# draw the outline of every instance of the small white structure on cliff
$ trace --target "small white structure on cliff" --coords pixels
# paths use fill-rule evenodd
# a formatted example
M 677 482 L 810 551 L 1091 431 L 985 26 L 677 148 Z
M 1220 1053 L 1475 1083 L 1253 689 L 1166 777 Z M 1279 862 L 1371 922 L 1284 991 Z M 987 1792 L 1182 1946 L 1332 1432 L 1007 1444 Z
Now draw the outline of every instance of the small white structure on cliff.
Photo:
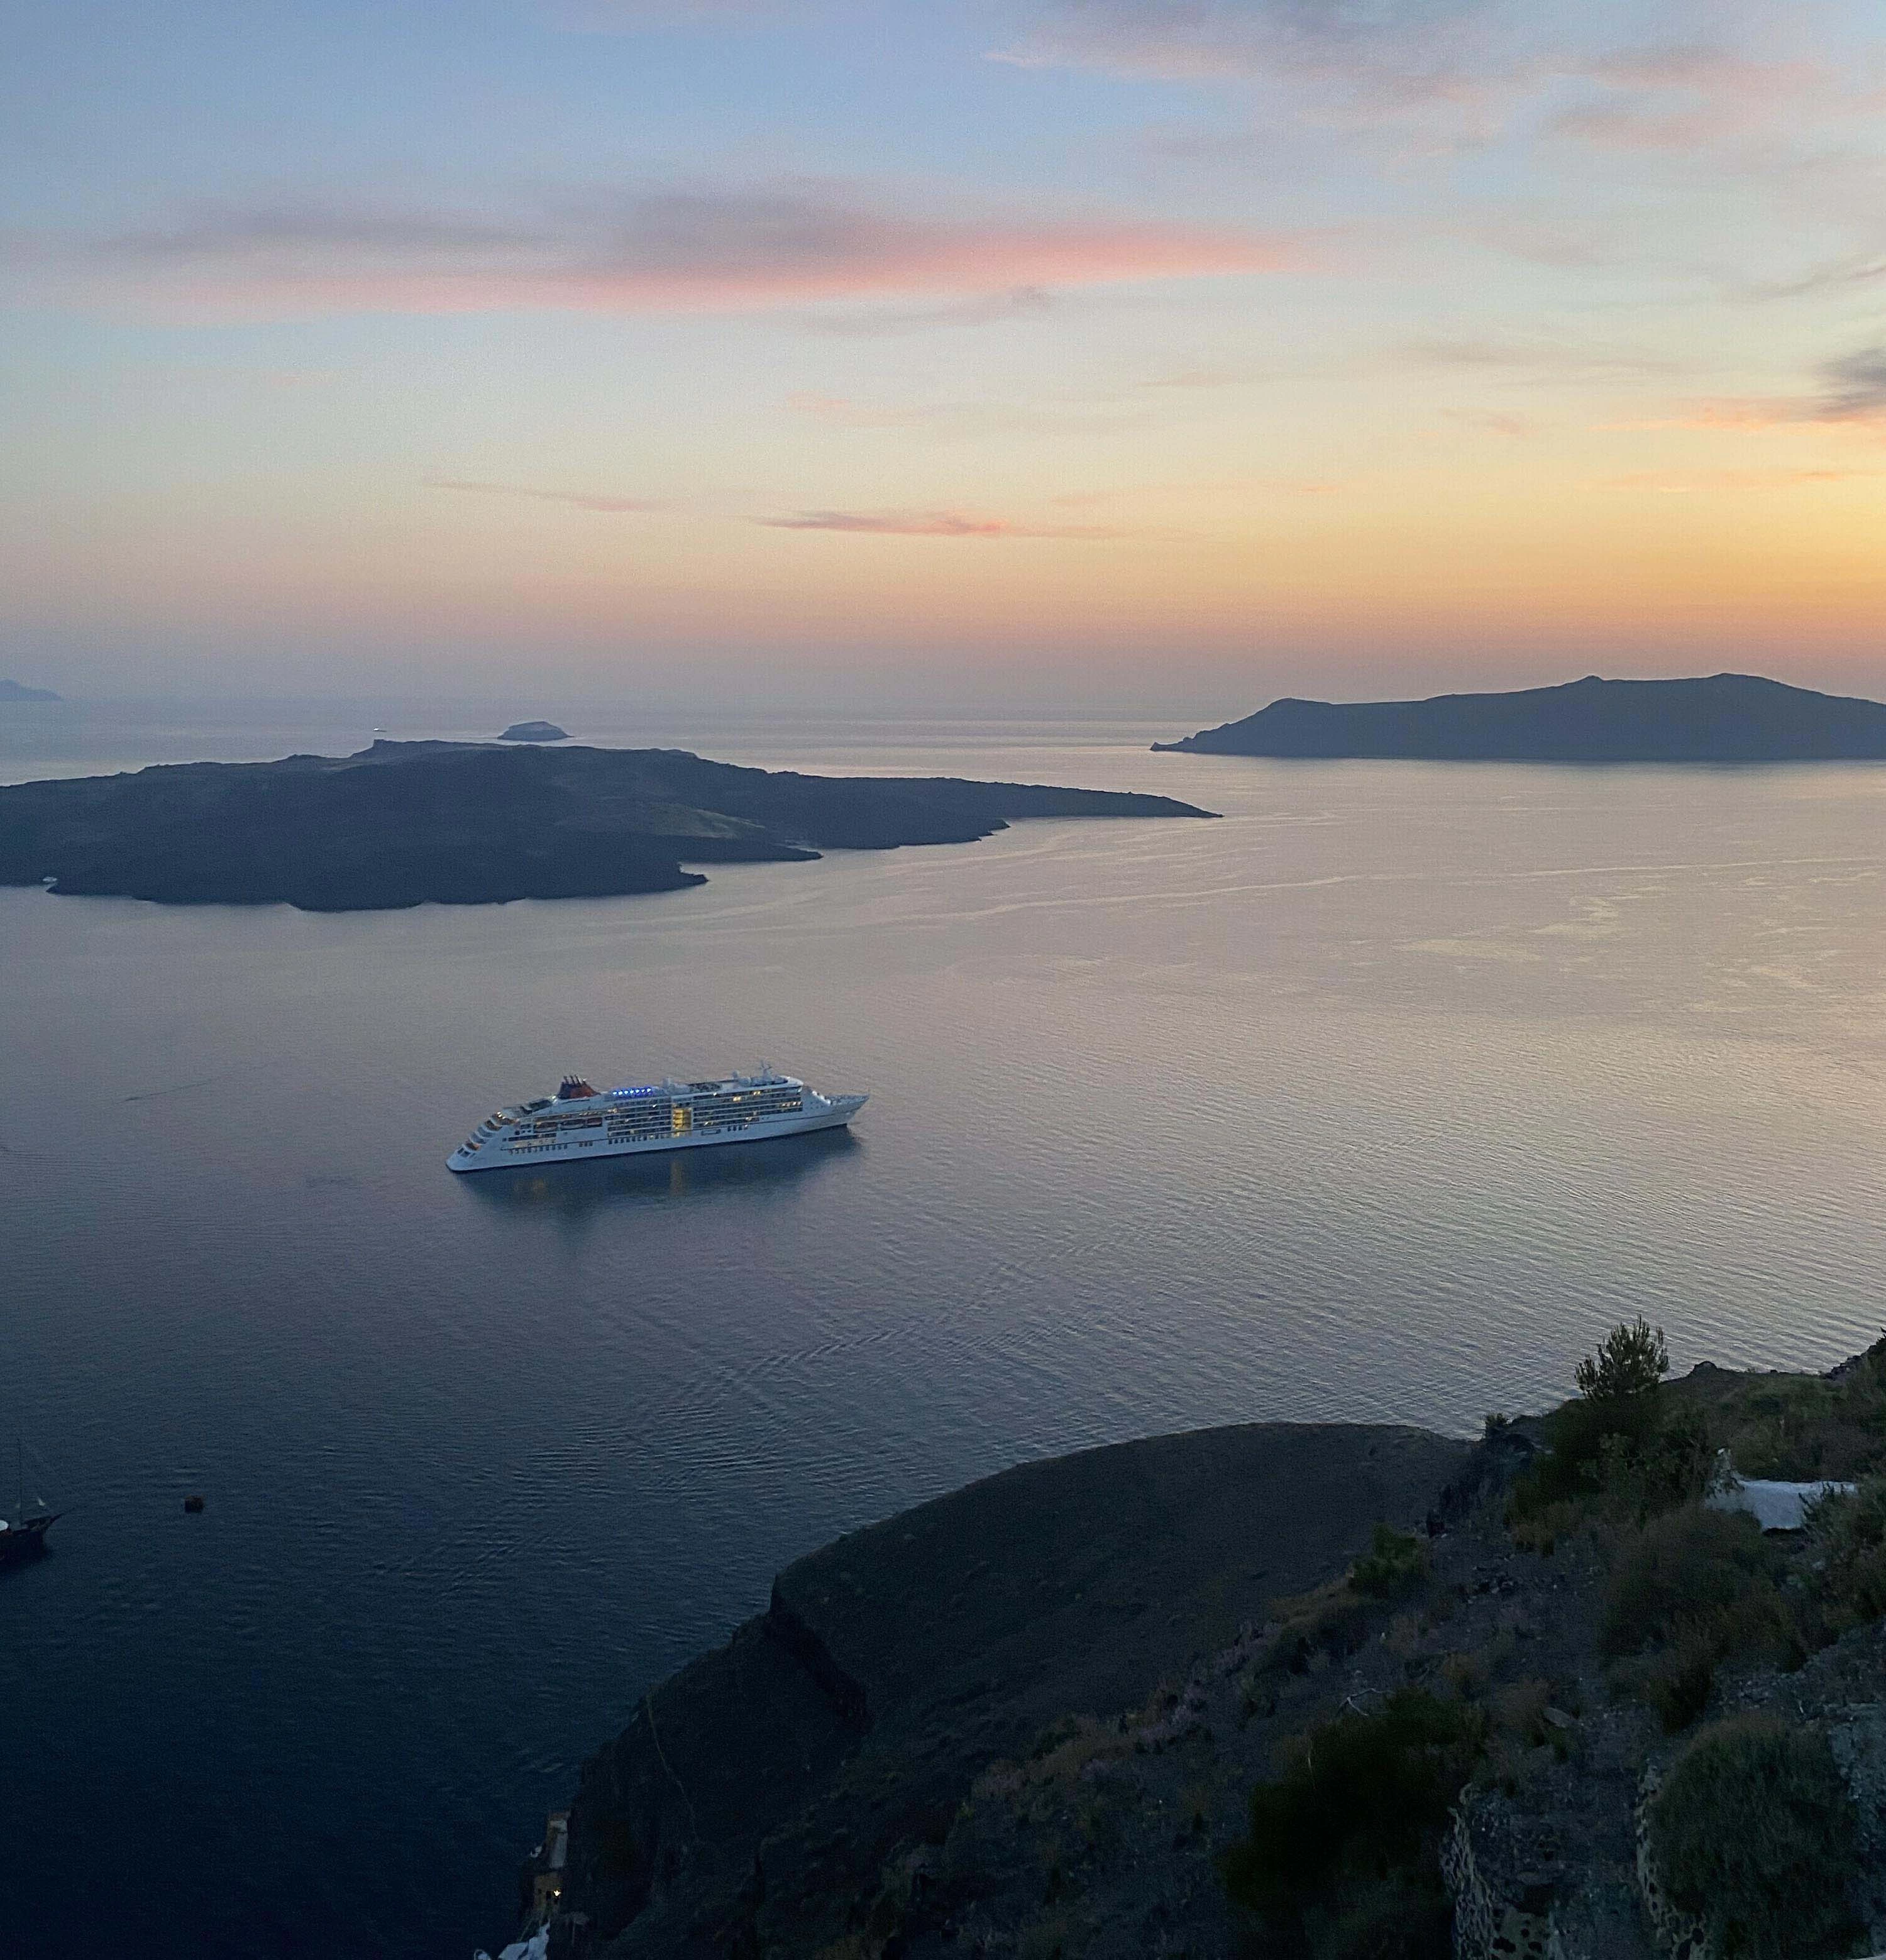
M 1716 1472 L 1704 1501 L 1708 1507 L 1720 1510 L 1745 1512 L 1755 1517 L 1764 1531 L 1792 1531 L 1804 1529 L 1809 1507 L 1830 1495 L 1852 1495 L 1856 1487 L 1853 1483 L 1827 1481 L 1808 1483 L 1745 1479 L 1736 1473 L 1727 1449 L 1719 1451 Z

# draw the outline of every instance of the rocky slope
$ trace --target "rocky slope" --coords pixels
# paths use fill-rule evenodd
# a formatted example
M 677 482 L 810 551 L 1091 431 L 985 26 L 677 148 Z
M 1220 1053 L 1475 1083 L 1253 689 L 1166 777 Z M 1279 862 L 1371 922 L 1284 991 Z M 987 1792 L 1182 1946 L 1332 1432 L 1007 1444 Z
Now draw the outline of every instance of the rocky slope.
M 1263 1613 L 1266 1600 L 1340 1574 L 1381 1519 L 1419 1524 L 1471 1456 L 1468 1446 L 1412 1429 L 1259 1424 L 1129 1443 L 1016 1468 L 841 1540 L 780 1574 L 767 1612 L 646 1698 L 627 1729 L 586 1765 L 571 1813 L 565 1905 L 612 1955 L 720 1953 L 751 1943 L 809 1954 L 841 1935 L 860 1895 L 867 1910 L 886 1866 L 911 1847 L 942 1842 L 979 1776 L 1069 1710 L 1132 1707 Z
M 773 1956 L 773 1960 L 1102 1960 L 1267 1953 L 1297 1960 L 1837 1960 L 1886 1947 L 1886 1360 L 1885 1342 L 1827 1377 L 1697 1370 L 1678 1382 L 1597 1383 L 1548 1418 L 1490 1427 L 1471 1446 L 1410 1430 L 1266 1425 L 1155 1440 L 1022 1468 L 844 1538 L 781 1573 L 767 1612 L 644 1699 L 628 1729 L 585 1765 L 571 1815 L 561 1898 L 534 1951 L 560 1956 Z M 1861 1479 L 1795 1533 L 1764 1538 L 1753 1518 L 1701 1501 L 1721 1481 L 1720 1447 L 1755 1475 Z

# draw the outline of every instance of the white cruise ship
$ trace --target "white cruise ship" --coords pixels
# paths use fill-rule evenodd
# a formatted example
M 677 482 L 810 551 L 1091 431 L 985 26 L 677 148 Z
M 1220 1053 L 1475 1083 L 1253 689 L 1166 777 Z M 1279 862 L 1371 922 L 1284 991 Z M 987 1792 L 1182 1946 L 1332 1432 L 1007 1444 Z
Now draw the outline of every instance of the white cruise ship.
M 555 1095 L 495 1112 L 482 1122 L 446 1162 L 456 1172 L 663 1151 L 803 1134 L 845 1125 L 868 1099 L 864 1093 L 825 1096 L 764 1065 L 759 1072 L 715 1080 L 623 1087 L 600 1092 L 580 1077 L 565 1077 Z

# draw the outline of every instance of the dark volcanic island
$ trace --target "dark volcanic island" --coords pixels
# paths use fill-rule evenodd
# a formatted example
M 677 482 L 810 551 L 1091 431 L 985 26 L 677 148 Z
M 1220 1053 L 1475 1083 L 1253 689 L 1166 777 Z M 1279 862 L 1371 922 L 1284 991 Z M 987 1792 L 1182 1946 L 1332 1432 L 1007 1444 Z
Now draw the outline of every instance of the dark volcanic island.
M 1527 761 L 1556 762 L 1767 762 L 1886 759 L 1886 705 L 1859 698 L 1832 696 L 1755 676 L 1724 673 L 1705 678 L 1644 681 L 1587 678 L 1563 686 L 1502 693 L 1452 695 L 1415 702 L 1337 703 L 1284 698 L 1251 716 L 1153 749 L 1158 750 L 1281 758 Z
M 31 782 L 0 788 L 0 884 L 50 884 L 61 894 L 128 896 L 172 902 L 287 903 L 310 911 L 660 892 L 705 882 L 683 864 L 810 861 L 825 850 L 973 842 L 1028 817 L 1201 817 L 1212 814 L 1165 797 L 956 780 L 824 778 L 722 765 L 679 750 L 517 748 L 447 742 L 379 743 L 346 759 L 300 755 L 267 763 L 165 765 L 107 777 Z

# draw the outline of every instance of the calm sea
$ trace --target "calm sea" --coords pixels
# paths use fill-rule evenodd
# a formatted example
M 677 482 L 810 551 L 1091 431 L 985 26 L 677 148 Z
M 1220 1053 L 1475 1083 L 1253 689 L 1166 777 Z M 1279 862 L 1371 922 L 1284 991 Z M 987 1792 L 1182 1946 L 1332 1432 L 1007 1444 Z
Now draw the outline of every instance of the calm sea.
M 71 1510 L 43 1565 L 0 1577 L 0 1948 L 38 1960 L 460 1960 L 509 1930 L 514 1869 L 586 1752 L 627 1720 L 641 1690 L 762 1605 L 773 1570 L 839 1532 L 1018 1459 L 1153 1431 L 1261 1418 L 1399 1418 L 1468 1432 L 1488 1410 L 1538 1405 L 1611 1321 L 1642 1311 L 1666 1326 L 1678 1360 L 1823 1367 L 1878 1335 L 1886 1251 L 1886 768 L 1662 771 L 1274 763 L 1147 753 L 1159 725 L 645 726 L 593 716 L 584 733 L 816 770 L 941 772 L 1166 791 L 1226 813 L 1222 822 L 1028 823 L 981 844 L 715 870 L 703 889 L 660 897 L 332 917 L 0 893 L 0 1440 L 24 1432 L 29 1482 Z M 580 1069 L 603 1084 L 760 1061 L 873 1098 L 854 1134 L 640 1162 L 455 1179 L 443 1159 L 480 1115 Z M 11 735 L 11 776 L 361 744 L 365 714 L 236 726 L 173 711 Z

